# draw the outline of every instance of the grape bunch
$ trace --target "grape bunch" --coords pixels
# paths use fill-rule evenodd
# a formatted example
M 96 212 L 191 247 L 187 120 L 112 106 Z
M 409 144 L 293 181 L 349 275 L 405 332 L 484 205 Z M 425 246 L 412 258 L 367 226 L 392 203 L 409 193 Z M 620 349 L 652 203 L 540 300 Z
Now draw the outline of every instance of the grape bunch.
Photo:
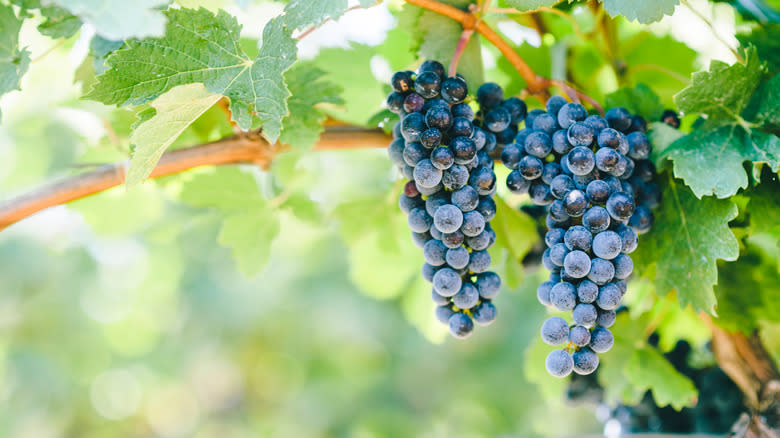
M 609 109 L 604 117 L 589 114 L 582 105 L 554 95 L 546 104 L 546 110 L 534 109 L 524 119 L 525 126 L 501 152 L 501 160 L 511 171 L 505 182 L 512 193 L 527 194 L 534 203 L 547 208 L 545 244 L 542 263 L 551 273 L 549 280 L 538 287 L 537 294 L 540 303 L 561 311 L 572 312 L 573 325 L 557 315 L 547 319 L 541 329 L 542 338 L 547 344 L 564 347 L 549 354 L 545 366 L 552 376 L 564 377 L 573 372 L 584 375 L 594 372 L 600 362 L 597 353 L 605 353 L 613 346 L 614 338 L 609 329 L 615 322 L 615 313 L 626 291 L 626 280 L 632 273 L 633 263 L 629 254 L 636 249 L 638 234 L 646 232 L 653 223 L 652 208 L 660 202 L 660 189 L 654 181 L 655 169 L 650 159 L 651 146 L 646 134 L 647 125 L 644 119 L 619 107 Z
M 447 77 L 443 65 L 435 61 L 425 61 L 416 72 L 402 71 L 393 74 L 391 84 L 393 89 L 386 101 L 388 108 L 402 118 L 393 129 L 394 139 L 388 149 L 389 156 L 408 181 L 399 200 L 400 209 L 407 214 L 414 242 L 423 249 L 424 261 L 422 276 L 433 284 L 432 299 L 436 305 L 435 316 L 446 325 L 455 338 L 466 338 L 473 332 L 474 324 L 489 325 L 496 319 L 496 309 L 492 301 L 500 291 L 501 281 L 497 274 L 488 270 L 492 260 L 487 250 L 495 243 L 496 235 L 489 223 L 497 213 L 493 197 L 496 191 L 496 176 L 493 170 L 494 163 L 489 153 L 496 149 L 496 136 L 474 125 L 475 114 L 467 102 L 468 86 L 462 76 Z

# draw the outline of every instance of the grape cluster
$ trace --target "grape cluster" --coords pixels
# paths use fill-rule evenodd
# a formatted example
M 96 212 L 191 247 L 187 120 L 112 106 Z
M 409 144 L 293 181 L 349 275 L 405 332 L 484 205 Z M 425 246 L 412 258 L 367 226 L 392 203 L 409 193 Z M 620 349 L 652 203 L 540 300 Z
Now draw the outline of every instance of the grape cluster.
M 634 269 L 630 253 L 637 248 L 637 234 L 646 232 L 654 222 L 651 208 L 660 202 L 660 190 L 653 180 L 655 169 L 649 158 L 652 147 L 645 133 L 647 125 L 644 119 L 619 107 L 609 109 L 604 117 L 589 114 L 582 105 L 554 95 L 546 104 L 546 110 L 534 109 L 525 116 L 525 128 L 518 131 L 513 142 L 506 145 L 501 152 L 501 160 L 511 171 L 505 182 L 512 193 L 527 194 L 535 204 L 547 207 L 545 242 L 547 246 L 541 262 L 551 273 L 549 280 L 538 287 L 537 295 L 540 302 L 555 309 L 572 313 L 573 325 L 557 316 L 546 319 L 541 330 L 543 340 L 550 345 L 564 345 L 564 349 L 552 351 L 546 359 L 546 368 L 553 376 L 564 377 L 573 372 L 584 375 L 594 372 L 600 362 L 596 353 L 604 353 L 612 347 L 614 339 L 609 329 L 615 321 L 615 313 L 626 291 L 626 280 Z
M 416 72 L 404 71 L 394 73 L 391 83 L 393 89 L 386 101 L 388 108 L 402 117 L 394 128 L 394 139 L 388 149 L 389 156 L 408 180 L 399 199 L 400 209 L 407 214 L 414 242 L 423 249 L 424 261 L 422 276 L 433 284 L 432 299 L 436 305 L 435 316 L 443 323 L 447 324 L 452 335 L 457 338 L 466 338 L 473 332 L 474 324 L 489 325 L 496 319 L 496 309 L 492 301 L 500 291 L 501 281 L 497 274 L 488 270 L 492 260 L 487 250 L 495 243 L 496 235 L 489 223 L 496 213 L 496 205 L 493 199 L 497 187 L 493 159 L 488 154 L 496 149 L 496 136 L 474 124 L 475 113 L 466 101 L 468 93 L 467 83 L 462 76 L 447 77 L 443 65 L 435 61 L 425 61 Z

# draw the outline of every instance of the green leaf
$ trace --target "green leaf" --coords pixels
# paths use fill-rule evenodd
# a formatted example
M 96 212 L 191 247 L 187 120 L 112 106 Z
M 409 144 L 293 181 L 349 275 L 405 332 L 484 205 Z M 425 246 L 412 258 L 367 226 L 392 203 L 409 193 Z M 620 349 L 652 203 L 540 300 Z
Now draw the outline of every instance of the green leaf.
M 102 74 L 107 69 L 106 62 L 107 57 L 113 52 L 119 49 L 124 45 L 124 41 L 110 41 L 96 35 L 90 42 L 90 52 L 93 58 L 93 65 L 95 74 Z
M 174 86 L 202 82 L 210 92 L 228 96 L 233 117 L 242 129 L 250 129 L 252 112 L 259 117 L 265 136 L 274 143 L 280 134 L 282 118 L 288 114 L 287 100 L 290 94 L 282 76 L 295 60 L 297 51 L 295 42 L 279 18 L 271 20 L 263 31 L 263 45 L 256 59 L 252 62 L 239 46 L 240 27 L 235 18 L 221 10 L 216 16 L 207 10 L 175 9 L 166 12 L 169 22 L 166 35 L 162 38 L 154 38 L 128 41 L 126 48 L 115 52 L 108 58 L 109 70 L 98 77 L 94 89 L 87 97 L 107 104 L 139 105 L 154 99 Z
M 768 81 L 764 83 L 756 94 L 759 99 L 759 104 L 757 112 L 753 118 L 756 123 L 776 128 L 780 127 L 780 74 L 777 74 Z
M 698 393 L 692 381 L 680 373 L 654 348 L 648 347 L 636 350 L 626 366 L 625 371 L 629 380 L 635 387 L 651 390 L 657 405 L 661 407 L 668 405 L 679 411 L 683 408 L 695 405 Z
M 287 71 L 285 75 L 285 79 L 292 95 L 288 101 L 289 113 L 283 120 L 280 141 L 295 148 L 309 148 L 314 145 L 323 129 L 322 124 L 326 118 L 325 114 L 315 106 L 322 103 L 340 104 L 344 103 L 339 95 L 342 91 L 341 87 L 325 79 L 326 73 L 309 63 L 298 65 Z
M 509 277 L 507 283 L 509 287 L 516 287 L 522 279 L 522 261 L 525 256 L 539 239 L 535 223 L 528 215 L 509 206 L 500 197 L 496 197 L 497 211 L 491 225 L 496 233 L 496 243 L 490 250 L 491 255 L 498 261 L 505 250 L 507 253 L 505 270 Z
M 601 0 L 604 8 L 610 16 L 614 17 L 621 14 L 629 20 L 635 20 L 645 24 L 658 21 L 666 15 L 670 15 L 674 12 L 675 6 L 679 5 L 679 0 Z
M 737 39 L 739 40 L 742 47 L 755 46 L 761 60 L 765 61 L 771 74 L 780 72 L 780 24 L 772 23 L 753 29 L 748 35 L 737 35 Z
M 696 310 L 703 310 L 713 313 L 716 300 L 712 287 L 717 281 L 716 259 L 735 261 L 739 254 L 738 241 L 728 226 L 729 222 L 737 216 L 737 206 L 728 201 L 705 197 L 700 200 L 685 186 L 670 179 L 663 193 L 663 202 L 656 211 L 655 225 L 648 234 L 642 237 L 635 258 L 637 265 L 648 267 L 655 265 L 655 283 L 658 294 L 663 295 L 676 289 L 678 299 L 683 306 L 690 304 Z
M 437 60 L 446 66 L 451 62 L 453 54 L 463 29 L 459 23 L 441 15 L 427 10 L 417 11 L 417 7 L 405 4 L 404 9 L 411 8 L 410 15 L 417 18 L 407 24 L 407 29 L 415 41 L 419 43 L 417 53 L 420 58 Z M 479 36 L 475 34 L 471 38 L 462 55 L 458 65 L 458 70 L 466 79 L 468 84 L 480 84 L 484 82 L 483 66 Z
M 232 254 L 240 271 L 247 276 L 253 276 L 262 271 L 269 259 L 272 239 L 279 233 L 280 223 L 275 211 L 269 206 L 265 204 L 255 204 L 248 208 L 247 212 L 234 214 L 226 217 L 217 239 L 220 244 L 232 248 Z
M 553 6 L 559 2 L 559 0 L 505 0 L 508 5 L 521 11 L 527 11 L 534 10 L 540 7 L 549 7 Z
M 657 167 L 662 167 L 661 162 L 666 159 L 665 155 L 666 151 L 673 143 L 686 135 L 685 133 L 666 124 L 661 122 L 656 122 L 649 125 L 648 137 L 653 147 L 651 158 Z
M 605 103 L 605 107 L 615 107 L 619 106 L 628 109 L 631 113 L 640 115 L 649 121 L 654 121 L 659 120 L 664 110 L 664 107 L 658 95 L 650 88 L 643 84 L 639 84 L 633 88 L 622 88 L 606 96 Z
M 263 269 L 268 260 L 272 241 L 279 231 L 280 225 L 276 210 L 260 194 L 255 180 L 252 175 L 242 172 L 238 167 L 220 167 L 208 173 L 200 173 L 185 183 L 180 195 L 182 201 L 195 206 L 216 208 L 222 212 L 224 221 L 218 237 L 218 243 L 231 248 L 239 270 L 247 276 L 255 275 Z
M 21 78 L 27 70 L 29 66 L 30 60 L 29 52 L 25 49 L 19 48 L 19 32 L 23 21 L 17 18 L 12 7 L 0 4 L 0 96 L 13 90 L 20 90 L 19 86 Z
M 39 10 L 46 19 L 43 23 L 38 26 L 38 31 L 42 34 L 54 38 L 69 38 L 78 32 L 81 27 L 82 23 L 80 19 L 67 11 L 66 9 L 55 6 L 43 7 Z
M 311 26 L 317 26 L 329 19 L 335 20 L 342 16 L 348 8 L 348 0 L 292 0 L 286 5 L 284 19 L 287 26 L 291 29 L 302 30 Z M 361 6 L 366 7 L 370 6 L 375 3 L 373 0 L 360 0 Z
M 122 40 L 130 38 L 141 38 L 151 36 L 161 36 L 165 30 L 165 17 L 159 9 L 167 5 L 168 0 L 135 0 L 131 2 L 124 0 L 49 0 L 53 3 L 65 9 L 85 22 L 94 26 L 98 35 L 110 40 Z
M 760 63 L 755 47 L 745 51 L 745 65 L 738 62 L 730 66 L 724 62 L 715 60 L 711 62 L 709 70 L 693 73 L 691 85 L 679 92 L 675 97 L 675 101 L 679 109 L 684 113 L 699 113 L 706 114 L 711 121 L 724 120 L 738 120 L 742 111 L 747 105 L 766 72 L 766 67 Z
M 780 183 L 775 176 L 775 179 L 763 178 L 761 183 L 757 185 L 755 189 L 750 192 L 750 200 L 747 209 L 750 216 L 750 234 L 756 234 L 768 231 L 780 226 L 780 195 Z
M 714 195 L 720 198 L 726 198 L 736 194 L 739 189 L 747 187 L 748 177 L 742 165 L 746 161 L 768 163 L 775 172 L 780 166 L 780 138 L 754 130 L 751 136 L 739 125 L 727 125 L 714 130 L 703 127 L 676 141 L 665 151 L 663 155 L 673 160 L 675 176 L 683 179 L 698 197 Z
M 219 100 L 222 96 L 218 94 L 211 93 L 201 84 L 196 83 L 175 87 L 152 102 L 151 106 L 156 110 L 156 114 L 139 125 L 135 127 L 130 137 L 130 141 L 135 147 L 126 177 L 126 183 L 128 187 L 138 184 L 148 177 L 165 151 L 188 126 Z

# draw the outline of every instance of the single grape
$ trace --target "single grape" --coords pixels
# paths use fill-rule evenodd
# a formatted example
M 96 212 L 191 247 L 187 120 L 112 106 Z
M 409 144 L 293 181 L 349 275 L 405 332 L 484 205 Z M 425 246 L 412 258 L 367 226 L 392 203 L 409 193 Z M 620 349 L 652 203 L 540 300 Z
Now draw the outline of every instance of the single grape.
M 597 324 L 599 326 L 607 328 L 613 326 L 616 320 L 616 310 L 603 310 L 599 309 L 598 313 Z
M 548 373 L 555 377 L 563 378 L 571 374 L 574 364 L 572 357 L 569 353 L 564 350 L 555 350 L 548 355 L 545 361 L 545 366 Z
M 495 217 L 497 209 L 495 201 L 489 196 L 482 196 L 477 204 L 476 211 L 482 214 L 486 221 L 490 221 Z
M 423 248 L 426 243 L 430 240 L 432 239 L 432 237 L 429 229 L 429 232 L 422 233 L 418 233 L 412 232 L 412 237 L 413 243 L 417 246 L 421 248 Z
M 399 198 L 399 206 L 403 213 L 408 214 L 415 208 L 423 207 L 424 203 L 419 196 L 413 197 L 409 197 L 403 194 Z
M 491 302 L 485 301 L 474 307 L 472 311 L 472 314 L 476 323 L 482 326 L 486 326 L 491 324 L 495 321 L 497 314 L 496 308 Z
M 609 148 L 615 150 L 619 149 L 623 138 L 623 134 L 616 130 L 612 128 L 608 128 L 601 130 L 597 137 L 597 143 L 600 148 Z
M 582 222 L 584 227 L 592 233 L 596 234 L 607 229 L 610 224 L 610 218 L 609 214 L 605 208 L 600 206 L 593 206 L 587 210 L 583 216 Z
M 466 236 L 471 237 L 476 236 L 482 232 L 485 228 L 485 221 L 483 216 L 479 212 L 473 211 L 462 214 L 462 223 L 460 229 L 462 233 Z
M 577 250 L 586 252 L 590 251 L 593 237 L 590 231 L 582 225 L 577 225 L 570 228 L 565 232 L 564 239 L 565 244 L 570 251 Z
M 611 188 L 608 183 L 602 180 L 595 180 L 587 184 L 586 190 L 586 194 L 589 201 L 595 204 L 605 204 L 612 192 Z
M 470 121 L 474 121 L 474 114 L 473 110 L 469 104 L 465 103 L 461 103 L 452 106 L 451 110 L 453 117 L 461 117 L 466 119 Z
M 443 324 L 448 324 L 450 319 L 455 313 L 448 304 L 444 305 L 436 306 L 435 313 L 435 318 Z
M 539 109 L 534 109 L 534 110 L 529 111 L 524 120 L 526 129 L 533 131 L 532 127 L 534 122 L 536 118 L 547 113 L 543 110 Z
M 442 206 L 450 203 L 450 195 L 445 191 L 443 191 L 427 197 L 425 201 L 425 209 L 432 218 L 434 216 L 437 209 Z
M 477 100 L 481 108 L 485 110 L 489 110 L 500 105 L 504 99 L 504 95 L 503 90 L 497 83 L 487 82 L 480 86 L 477 91 Z
M 554 177 L 550 184 L 551 194 L 557 199 L 562 199 L 571 191 L 575 189 L 575 185 L 571 177 L 567 175 L 559 175 Z
M 639 132 L 646 133 L 648 128 L 647 121 L 640 115 L 633 115 L 631 118 L 631 125 L 628 132 L 631 133 L 635 132 Z
M 465 80 L 457 76 L 455 77 L 448 77 L 442 82 L 441 89 L 441 95 L 444 100 L 451 104 L 458 104 L 464 100 L 468 93 L 467 85 Z
M 484 126 L 489 130 L 495 133 L 498 133 L 503 131 L 509 127 L 512 117 L 508 110 L 500 106 L 487 111 L 484 120 Z
M 470 256 L 470 260 L 468 266 L 468 271 L 475 273 L 481 273 L 486 271 L 489 269 L 491 262 L 491 257 L 488 251 L 484 250 L 476 250 L 471 252 Z
M 551 137 L 553 151 L 560 155 L 564 155 L 570 151 L 574 146 L 569 142 L 568 137 L 568 131 L 562 129 L 554 132 Z
M 445 297 L 439 294 L 434 290 L 436 289 L 432 289 L 431 293 L 432 301 L 438 306 L 445 306 L 449 304 L 450 303 L 450 299 L 449 297 Z
M 550 162 L 545 164 L 542 172 L 541 180 L 546 184 L 551 185 L 554 178 L 560 175 L 562 171 L 560 164 L 554 162 Z
M 554 199 L 550 190 L 550 186 L 538 180 L 532 182 L 531 186 L 528 191 L 530 197 L 533 202 L 537 205 L 547 205 L 551 203 Z
M 564 311 L 569 311 L 573 310 L 576 304 L 576 289 L 574 285 L 568 282 L 562 281 L 553 286 L 550 291 L 550 301 L 553 306 L 559 310 Z
M 652 224 L 654 220 L 653 214 L 649 208 L 645 205 L 637 206 L 634 213 L 629 220 L 628 225 L 635 230 L 636 234 L 642 234 L 648 231 Z
M 474 132 L 474 127 L 472 123 L 469 119 L 462 117 L 455 117 L 452 122 L 449 132 L 449 136 L 452 138 L 462 136 L 471 138 Z
M 631 126 L 631 115 L 629 111 L 624 108 L 620 107 L 613 107 L 606 111 L 605 117 L 610 127 L 619 131 L 623 132 L 627 132 Z
M 464 282 L 461 287 L 458 293 L 452 297 L 452 302 L 456 307 L 467 310 L 473 308 L 479 301 L 479 294 L 477 289 L 471 282 Z
M 431 216 L 422 208 L 418 207 L 410 211 L 408 218 L 408 223 L 410 228 L 413 232 L 422 233 L 428 231 L 431 226 L 432 222 Z
M 510 97 L 503 102 L 502 106 L 510 112 L 512 118 L 511 120 L 511 124 L 516 125 L 526 117 L 527 113 L 527 107 L 526 103 L 522 100 L 516 97 Z
M 450 147 L 453 151 L 455 158 L 455 164 L 465 164 L 471 162 L 476 156 L 477 151 L 475 143 L 469 137 L 459 136 L 451 140 Z
M 591 304 L 581 303 L 576 305 L 572 313 L 572 317 L 576 325 L 577 324 L 586 327 L 592 327 L 595 325 L 597 318 L 597 310 L 595 306 Z
M 534 119 L 532 129 L 538 132 L 543 132 L 550 136 L 551 134 L 560 128 L 557 122 L 555 117 L 551 116 L 550 114 L 544 113 L 545 114 L 540 114 Z
M 423 255 L 426 262 L 427 263 L 433 266 L 442 266 L 445 262 L 445 255 L 448 250 L 446 246 L 440 241 L 432 239 L 425 244 L 423 248 Z
M 507 177 L 506 182 L 506 186 L 512 193 L 521 194 L 527 193 L 531 185 L 531 181 L 524 178 L 522 174 L 517 170 L 512 170 Z
M 414 83 L 414 88 L 417 93 L 427 99 L 431 99 L 439 95 L 442 79 L 438 74 L 432 71 L 425 71 L 418 75 Z
M 517 169 L 523 177 L 528 180 L 534 180 L 541 177 L 543 171 L 544 165 L 542 161 L 538 158 L 530 155 L 525 155 L 520 161 Z
M 445 259 L 447 264 L 454 269 L 460 269 L 464 268 L 468 265 L 469 261 L 469 252 L 465 247 L 461 246 L 456 248 L 448 249 L 442 244 L 442 247 L 446 250 L 445 255 Z
M 445 131 L 452 125 L 453 121 L 452 115 L 448 106 L 446 107 L 441 107 L 431 108 L 425 115 L 425 119 L 426 123 L 429 128 L 436 128 Z
M 465 237 L 461 231 L 457 230 L 452 233 L 442 233 L 442 242 L 447 248 L 451 249 L 459 247 L 465 242 Z M 435 226 L 431 228 L 436 228 Z
M 544 321 L 541 328 L 541 335 L 544 342 L 553 346 L 563 344 L 568 339 L 569 333 L 569 327 L 567 322 L 561 317 L 553 316 Z
M 442 206 L 437 209 L 433 217 L 433 224 L 443 233 L 452 233 L 458 230 L 464 222 L 464 216 L 460 209 L 453 205 L 448 204 Z
M 454 163 L 454 155 L 451 149 L 447 147 L 438 147 L 432 151 L 431 155 L 430 160 L 433 166 L 441 170 L 446 170 L 450 168 Z
M 469 185 L 475 189 L 479 195 L 484 196 L 491 195 L 496 185 L 496 176 L 492 169 L 485 167 L 477 167 L 471 174 L 469 180 Z
M 593 253 L 598 257 L 607 260 L 612 260 L 620 254 L 622 250 L 622 240 L 619 234 L 611 230 L 607 230 L 599 233 L 594 236 L 592 246 Z
M 648 159 L 650 155 L 651 146 L 645 132 L 637 131 L 628 134 L 627 139 L 629 146 L 628 156 L 633 159 L 637 160 Z
M 549 135 L 543 131 L 535 131 L 526 136 L 524 143 L 524 149 L 526 153 L 535 157 L 544 158 L 552 152 L 552 141 Z
M 587 209 L 588 203 L 585 193 L 579 190 L 570 190 L 564 197 L 562 201 L 563 207 L 566 214 L 571 217 L 579 217 L 583 215 Z
M 442 174 L 442 170 L 434 166 L 430 159 L 426 158 L 418 162 L 413 173 L 415 182 L 419 185 L 426 188 L 433 188 L 441 182 Z
M 459 208 L 464 213 L 475 209 L 479 202 L 479 196 L 476 190 L 472 187 L 467 185 L 451 193 L 451 200 L 452 204 Z
M 446 71 L 444 66 L 440 62 L 433 60 L 427 60 L 422 63 L 418 69 L 418 75 L 427 72 L 433 72 L 442 80 L 446 78 Z
M 567 159 L 568 167 L 573 174 L 578 175 L 585 175 L 591 172 L 595 166 L 596 162 L 595 157 L 592 151 L 585 147 L 579 146 L 573 148 L 567 155 Z
M 567 129 L 567 138 L 570 144 L 576 147 L 577 146 L 589 147 L 593 143 L 595 136 L 594 130 L 589 126 L 583 122 L 575 122 Z
M 592 128 L 594 132 L 597 136 L 602 130 L 608 128 L 609 126 L 607 122 L 603 117 L 596 115 L 589 115 L 584 121 L 585 124 Z
M 404 160 L 406 164 L 413 167 L 417 165 L 417 163 L 427 158 L 429 152 L 421 143 L 417 142 L 406 142 L 402 155 Z
M 580 325 L 576 325 L 570 329 L 569 334 L 569 341 L 576 346 L 581 347 L 588 345 L 591 339 L 591 334 L 589 329 Z
M 593 373 L 599 365 L 599 359 L 597 354 L 588 347 L 583 347 L 577 351 L 572 355 L 574 372 L 581 375 L 587 375 Z
M 433 286 L 437 293 L 446 297 L 452 297 L 459 291 L 462 285 L 462 278 L 454 269 L 444 267 L 436 272 L 433 277 Z
M 591 258 L 584 252 L 579 250 L 575 250 L 567 254 L 564 260 L 564 269 L 566 274 L 574 278 L 582 278 L 586 276 L 590 270 L 591 264 Z
M 638 238 L 636 233 L 631 227 L 624 225 L 619 225 L 615 230 L 621 238 L 622 244 L 622 253 L 629 254 L 635 251 L 638 245 Z
M 594 352 L 599 353 L 605 353 L 609 351 L 614 344 L 614 338 L 610 330 L 606 328 L 602 327 L 598 327 L 594 329 L 591 335 L 590 347 Z
M 442 138 L 442 134 L 440 130 L 436 128 L 429 128 L 422 132 L 420 139 L 420 143 L 427 149 L 432 149 L 440 145 Z
M 391 85 L 394 91 L 398 93 L 406 93 L 412 89 L 413 85 L 412 75 L 413 73 L 409 71 L 401 71 L 394 73 L 391 79 Z
M 587 112 L 581 104 L 575 103 L 568 103 L 563 105 L 557 115 L 558 123 L 562 129 L 567 129 L 576 122 L 585 120 L 587 116 Z
M 408 113 L 418 112 L 422 110 L 425 102 L 425 99 L 417 93 L 411 93 L 405 97 L 403 104 L 403 109 Z
M 556 95 L 549 98 L 546 103 L 546 110 L 548 114 L 556 118 L 561 108 L 569 102 L 565 98 L 561 96 Z
M 613 283 L 608 283 L 600 288 L 598 297 L 596 303 L 598 307 L 604 310 L 613 310 L 619 307 L 622 296 L 620 288 Z
M 681 122 L 678 114 L 676 111 L 667 109 L 663 113 L 660 119 L 660 121 L 676 129 L 679 129 Z
M 623 254 L 619 254 L 612 262 L 615 268 L 615 278 L 620 279 L 624 279 L 628 278 L 631 274 L 633 270 L 633 262 L 630 256 Z
M 596 152 L 595 157 L 595 164 L 597 169 L 604 172 L 615 172 L 618 168 L 618 164 L 622 156 L 615 150 L 610 148 L 601 148 Z
M 394 113 L 400 115 L 404 110 L 404 104 L 405 98 L 403 94 L 397 92 L 393 92 L 388 95 L 386 102 L 386 105 L 389 110 Z M 400 125 L 399 127 L 399 135 L 400 133 Z
M 438 267 L 431 265 L 427 263 L 424 263 L 422 267 L 421 272 L 422 275 L 425 280 L 426 281 L 430 283 L 433 281 L 433 277 L 440 267 Z
M 469 175 L 468 169 L 461 165 L 455 164 L 443 172 L 441 182 L 446 189 L 454 191 L 464 186 L 468 183 Z
M 598 257 L 591 260 L 591 268 L 588 274 L 587 278 L 599 286 L 605 285 L 613 279 L 615 275 L 615 266 L 609 261 Z M 594 238 L 594 249 L 597 241 Z
M 563 266 L 565 257 L 569 251 L 567 247 L 563 243 L 559 243 L 551 247 L 549 255 L 551 260 L 553 264 L 560 267 Z
M 550 299 L 550 294 L 552 287 L 558 282 L 550 281 L 546 281 L 541 284 L 537 289 L 537 297 L 540 303 L 546 306 L 552 306 Z
M 589 280 L 582 280 L 577 287 L 577 296 L 578 300 L 582 303 L 594 303 L 598 296 L 599 291 L 599 287 L 593 282 Z
M 472 249 L 477 251 L 487 249 L 491 246 L 492 242 L 490 233 L 486 230 L 482 230 L 484 231 L 476 236 L 466 238 L 466 244 Z
M 468 337 L 472 334 L 474 328 L 474 324 L 471 317 L 463 313 L 455 313 L 450 318 L 448 322 L 448 326 L 451 334 L 455 337 L 460 339 L 464 339 Z
M 499 294 L 501 287 L 501 279 L 495 272 L 483 272 L 478 274 L 475 283 L 480 296 L 484 299 L 493 299 Z
M 610 216 L 615 219 L 620 221 L 629 219 L 634 214 L 635 205 L 632 197 L 628 194 L 620 192 L 621 193 L 613 193 L 609 198 L 606 204 L 606 208 Z
M 520 146 L 516 143 L 510 143 L 505 146 L 502 151 L 500 158 L 505 167 L 512 169 L 517 169 L 519 162 L 523 155 L 523 151 Z
M 569 217 L 564 208 L 562 200 L 555 200 L 549 205 L 548 215 L 554 220 L 559 222 L 561 221 L 565 221 L 569 219 Z

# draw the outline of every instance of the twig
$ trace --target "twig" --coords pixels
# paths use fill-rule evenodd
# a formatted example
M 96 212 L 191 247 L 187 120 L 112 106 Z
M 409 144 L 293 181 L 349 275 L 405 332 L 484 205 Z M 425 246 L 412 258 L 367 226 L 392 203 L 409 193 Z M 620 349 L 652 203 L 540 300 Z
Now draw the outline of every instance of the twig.
M 699 11 L 692 7 L 687 0 L 681 0 L 681 3 L 684 5 L 707 25 L 710 29 L 714 37 L 726 47 L 730 50 L 737 60 L 742 63 L 745 63 L 745 59 L 740 55 L 738 51 L 727 42 L 716 30 L 711 20 Z
M 0 231 L 8 226 L 47 208 L 66 203 L 101 192 L 124 183 L 128 162 L 124 161 L 103 166 L 91 171 L 59 179 L 0 203 Z M 164 154 L 150 176 L 154 178 L 175 174 L 201 166 L 246 163 L 268 168 L 275 156 L 289 149 L 286 145 L 276 144 L 271 146 L 262 136 L 255 134 L 243 134 L 214 142 L 171 151 Z M 390 137 L 380 130 L 351 127 L 335 126 L 327 128 L 313 149 L 317 151 L 387 147 Z
M 511 47 L 508 43 L 491 28 L 488 24 L 483 21 L 479 21 L 474 15 L 456 8 L 450 5 L 444 4 L 434 0 L 404 0 L 408 3 L 431 11 L 450 18 L 459 22 L 463 25 L 464 29 L 472 27 L 498 49 L 501 53 L 520 74 L 526 82 L 529 92 L 539 98 L 545 100 L 550 95 L 547 91 L 549 84 L 548 80 L 536 74 L 531 68 Z
M 462 32 L 455 49 L 449 68 L 449 76 L 455 76 L 457 72 L 457 66 L 460 59 L 467 46 L 470 39 L 474 31 L 474 27 L 466 28 L 464 23 L 463 33 Z M 471 11 L 473 14 L 474 10 Z

